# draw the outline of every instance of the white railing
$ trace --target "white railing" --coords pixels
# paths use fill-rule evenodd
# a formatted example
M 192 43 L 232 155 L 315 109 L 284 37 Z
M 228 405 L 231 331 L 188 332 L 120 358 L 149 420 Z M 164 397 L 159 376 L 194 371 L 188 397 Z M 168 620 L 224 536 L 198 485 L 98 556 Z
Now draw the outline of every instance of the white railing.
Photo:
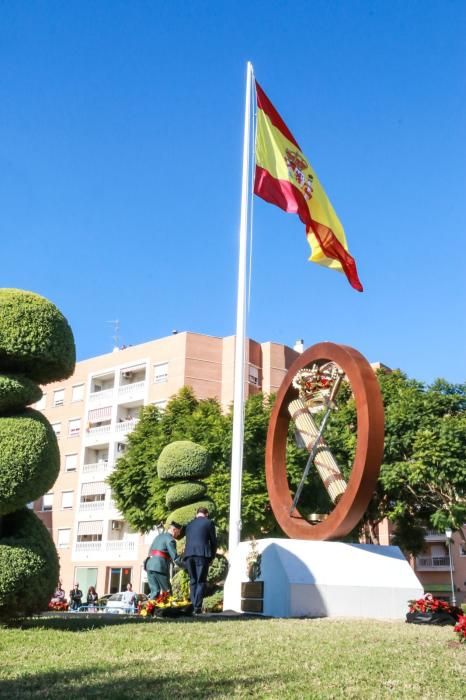
M 143 392 L 145 388 L 146 384 L 145 380 L 126 384 L 120 386 L 118 392 L 119 397 L 134 393 Z
M 447 556 L 443 557 L 417 557 L 416 562 L 417 567 L 433 568 L 440 567 L 450 567 L 450 558 Z
M 106 502 L 105 500 L 98 500 L 94 501 L 80 502 L 79 505 L 79 510 L 83 511 L 87 511 L 100 510 L 104 509 Z
M 82 473 L 92 473 L 102 471 L 106 471 L 110 468 L 110 464 L 107 460 L 95 463 L 83 464 L 82 467 Z
M 105 548 L 107 552 L 116 552 L 123 551 L 130 552 L 135 550 L 135 541 L 116 540 L 112 541 L 106 541 Z
M 104 399 L 112 400 L 113 396 L 114 389 L 113 388 L 95 392 L 89 393 L 89 403 L 95 403 Z
M 103 434 L 111 433 L 110 432 L 111 428 L 110 424 L 102 426 L 90 427 L 86 429 L 86 433 L 90 435 Z
M 435 531 L 437 530 L 428 530 L 425 532 L 425 536 L 428 537 L 442 538 L 446 538 L 445 532 Z
M 135 418 L 135 419 L 123 421 L 120 422 L 115 425 L 115 432 L 122 433 L 127 433 L 133 430 L 136 425 L 138 421 L 139 420 Z
M 75 550 L 82 552 L 97 551 L 101 551 L 103 543 L 100 541 L 87 541 L 83 542 L 75 542 Z

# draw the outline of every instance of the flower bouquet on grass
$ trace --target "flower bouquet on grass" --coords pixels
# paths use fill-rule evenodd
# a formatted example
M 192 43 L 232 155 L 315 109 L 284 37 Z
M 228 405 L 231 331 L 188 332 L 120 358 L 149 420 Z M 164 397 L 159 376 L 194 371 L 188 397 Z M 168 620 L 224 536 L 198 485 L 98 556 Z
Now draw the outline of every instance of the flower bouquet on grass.
M 193 606 L 189 600 L 177 600 L 168 592 L 163 592 L 154 599 L 151 599 L 141 603 L 138 606 L 138 612 L 141 617 L 172 617 L 172 618 L 191 615 L 193 611 Z
M 406 616 L 406 622 L 417 624 L 431 624 L 443 626 L 446 625 L 455 625 L 462 615 L 461 609 L 455 607 L 444 601 L 435 598 L 430 594 L 426 594 L 423 598 L 409 601 L 409 610 Z
M 460 643 L 466 644 L 466 615 L 464 614 L 459 617 L 459 618 L 457 623 L 454 628 L 454 632 L 455 632 L 458 638 Z

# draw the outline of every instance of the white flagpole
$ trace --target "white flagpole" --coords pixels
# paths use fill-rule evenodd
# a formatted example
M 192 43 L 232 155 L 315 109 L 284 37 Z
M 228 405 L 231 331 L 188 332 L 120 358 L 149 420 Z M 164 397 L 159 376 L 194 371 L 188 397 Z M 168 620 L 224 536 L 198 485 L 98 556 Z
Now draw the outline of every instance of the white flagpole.
M 232 555 L 240 541 L 241 523 L 241 496 L 244 426 L 244 396 L 246 341 L 246 285 L 247 263 L 247 246 L 249 189 L 251 113 L 251 92 L 253 68 L 249 61 L 247 67 L 246 92 L 244 126 L 242 181 L 240 229 L 238 279 L 237 298 L 237 312 L 235 350 L 234 390 L 231 477 L 228 555 Z

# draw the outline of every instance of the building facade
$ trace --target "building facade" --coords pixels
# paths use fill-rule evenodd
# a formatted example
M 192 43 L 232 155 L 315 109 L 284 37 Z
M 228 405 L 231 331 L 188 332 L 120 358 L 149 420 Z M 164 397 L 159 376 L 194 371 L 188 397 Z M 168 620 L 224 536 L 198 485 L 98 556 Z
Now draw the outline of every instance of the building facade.
M 184 332 L 82 361 L 77 363 L 74 374 L 68 380 L 45 385 L 43 398 L 34 407 L 45 414 L 57 435 L 61 460 L 60 473 L 52 489 L 34 504 L 34 509 L 52 534 L 60 559 L 61 580 L 67 593 L 77 580 L 83 593 L 93 584 L 100 595 L 120 591 L 131 581 L 136 592 L 144 590 L 146 580 L 143 563 L 154 534 L 141 535 L 131 530 L 116 506 L 106 480 L 126 447 L 128 435 L 135 427 L 141 406 L 153 404 L 163 409 L 169 399 L 184 386 L 191 386 L 199 399 L 217 398 L 226 410 L 233 401 L 234 355 L 235 336 L 220 338 Z M 248 340 L 245 396 L 262 391 L 269 393 L 276 391 L 297 352 L 286 346 L 270 342 L 262 343 Z

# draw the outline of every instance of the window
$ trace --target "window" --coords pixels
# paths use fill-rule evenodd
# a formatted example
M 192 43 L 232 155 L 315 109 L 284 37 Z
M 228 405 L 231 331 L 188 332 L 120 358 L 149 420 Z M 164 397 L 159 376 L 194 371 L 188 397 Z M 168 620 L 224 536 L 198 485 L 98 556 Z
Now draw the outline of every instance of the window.
M 72 402 L 82 401 L 84 397 L 84 384 L 80 384 L 78 385 L 74 385 L 72 388 Z
M 98 569 L 94 568 L 76 567 L 75 570 L 74 581 L 78 582 L 81 590 L 86 592 L 91 585 L 97 588 L 97 579 Z
M 103 525 L 103 521 L 84 521 L 78 523 L 77 542 L 102 542 Z
M 250 365 L 249 366 L 248 375 L 248 379 L 249 383 L 255 385 L 255 386 L 259 386 L 259 371 L 257 367 Z
M 46 394 L 44 393 L 41 398 L 35 405 L 36 410 L 41 410 L 45 409 L 46 405 Z
M 106 486 L 105 482 L 90 482 L 82 484 L 81 491 L 81 503 L 87 503 L 104 502 L 105 500 Z
M 56 406 L 63 406 L 64 402 L 64 396 L 65 390 L 61 389 L 59 390 L 54 391 L 53 400 L 53 405 Z
M 74 471 L 77 469 L 78 459 L 78 454 L 76 453 L 72 453 L 74 454 L 69 454 L 65 455 L 65 471 Z
M 70 529 L 58 529 L 57 546 L 59 548 L 65 548 L 69 547 L 70 543 L 70 539 L 71 531 Z
M 79 436 L 80 432 L 81 423 L 81 419 L 79 418 L 77 419 L 73 419 L 69 420 L 68 425 L 68 435 L 71 437 L 75 436 Z
M 62 491 L 62 500 L 61 505 L 62 509 L 71 509 L 73 506 L 73 498 L 74 492 L 72 491 Z
M 42 511 L 50 511 L 52 510 L 53 502 L 53 493 L 47 493 L 49 494 L 44 494 L 42 498 Z
M 466 544 L 464 543 L 460 543 L 459 550 L 460 557 L 466 557 Z
M 162 363 L 154 365 L 154 383 L 162 383 L 167 382 L 168 376 L 168 363 Z
M 57 423 L 52 423 L 51 426 L 54 431 L 57 438 L 59 438 L 61 434 L 61 429 L 62 425 L 61 422 L 55 422 Z
M 132 569 L 129 567 L 125 568 L 107 568 L 108 585 L 110 594 L 117 593 L 126 590 L 127 584 L 131 582 L 131 575 Z

